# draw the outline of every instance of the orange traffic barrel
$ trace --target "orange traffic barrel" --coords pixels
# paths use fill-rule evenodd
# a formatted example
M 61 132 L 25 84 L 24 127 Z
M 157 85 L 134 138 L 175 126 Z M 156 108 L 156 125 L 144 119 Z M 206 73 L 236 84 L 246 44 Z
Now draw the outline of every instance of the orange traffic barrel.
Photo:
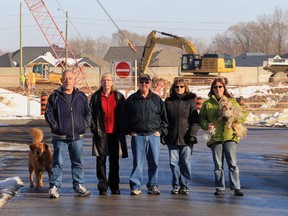
M 240 106 L 244 107 L 245 106 L 244 102 L 244 98 L 241 96 L 239 97 L 236 98 L 236 99 Z
M 196 100 L 196 105 L 198 110 L 201 109 L 203 102 L 204 101 L 202 97 L 197 97 Z
M 45 113 L 46 107 L 48 100 L 48 95 L 47 94 L 43 92 L 41 95 L 41 115 L 44 115 Z

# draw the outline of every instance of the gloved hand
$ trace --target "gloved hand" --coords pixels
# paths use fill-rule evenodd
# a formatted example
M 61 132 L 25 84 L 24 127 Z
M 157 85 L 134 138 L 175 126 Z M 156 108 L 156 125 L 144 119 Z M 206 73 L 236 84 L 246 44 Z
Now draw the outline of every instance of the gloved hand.
M 197 143 L 197 138 L 195 136 L 191 136 L 186 134 L 184 137 L 184 140 L 187 145 L 192 145 Z

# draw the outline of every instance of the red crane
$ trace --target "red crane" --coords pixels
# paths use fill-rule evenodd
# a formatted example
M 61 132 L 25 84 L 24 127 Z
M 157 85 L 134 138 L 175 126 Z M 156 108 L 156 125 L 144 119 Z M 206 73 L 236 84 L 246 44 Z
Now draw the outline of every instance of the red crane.
M 76 85 L 83 87 L 84 86 L 88 88 L 91 94 L 92 91 L 88 83 L 84 69 L 84 67 L 79 66 L 77 62 L 76 58 L 68 43 L 60 30 L 57 25 L 51 14 L 48 10 L 43 0 L 25 0 L 25 2 L 33 16 L 45 38 L 49 44 L 53 52 L 56 57 L 60 62 L 63 71 L 66 69 L 66 62 L 60 60 L 67 56 L 66 51 L 68 52 L 68 56 L 74 60 L 73 71 L 76 77 Z

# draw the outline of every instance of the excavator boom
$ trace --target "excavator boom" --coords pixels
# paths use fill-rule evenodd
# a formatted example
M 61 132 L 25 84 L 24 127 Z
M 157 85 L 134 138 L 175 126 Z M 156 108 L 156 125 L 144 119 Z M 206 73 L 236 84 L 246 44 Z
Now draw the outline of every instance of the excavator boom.
M 143 72 L 146 70 L 149 64 L 150 63 L 154 48 L 156 44 L 160 44 L 179 48 L 185 50 L 186 53 L 193 54 L 197 54 L 198 52 L 196 48 L 193 44 L 193 43 L 182 37 L 179 37 L 175 35 L 169 34 L 164 32 L 160 32 L 153 30 L 148 36 L 146 42 L 142 56 L 140 66 L 140 71 Z M 168 37 L 157 37 L 156 33 L 159 33 L 166 36 L 170 36 Z
M 145 72 L 151 60 L 151 59 L 155 45 L 158 44 L 170 46 L 179 48 L 185 51 L 187 53 L 182 55 L 181 70 L 182 74 L 189 75 L 195 74 L 198 75 L 207 75 L 210 73 L 224 73 L 235 72 L 236 65 L 235 60 L 230 55 L 220 54 L 205 54 L 202 56 L 198 53 L 197 49 L 193 43 L 185 38 L 174 35 L 168 33 L 160 32 L 154 30 L 148 35 L 142 56 L 140 64 L 140 72 L 143 73 Z M 157 37 L 156 33 L 159 33 L 168 37 Z

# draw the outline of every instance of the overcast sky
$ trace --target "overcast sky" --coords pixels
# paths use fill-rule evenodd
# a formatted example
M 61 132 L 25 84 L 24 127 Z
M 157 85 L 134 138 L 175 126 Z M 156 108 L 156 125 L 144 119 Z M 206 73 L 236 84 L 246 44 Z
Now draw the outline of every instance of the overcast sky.
M 99 0 L 110 16 L 120 28 L 146 36 L 154 29 L 159 31 L 168 32 L 179 36 L 196 38 L 201 39 L 209 43 L 211 38 L 219 33 L 225 32 L 229 26 L 242 22 L 248 22 L 255 21 L 264 14 L 271 15 L 276 7 L 281 8 L 285 11 L 288 9 L 288 0 L 282 0 L 208 0 L 147 0 L 143 1 L 127 0 Z M 80 1 L 72 0 L 45 0 L 47 7 L 61 30 L 65 31 L 65 11 L 67 11 L 69 17 L 76 29 L 70 24 L 68 32 L 69 38 L 76 37 L 80 33 L 82 38 L 104 36 L 109 37 L 118 30 L 113 24 L 100 5 L 97 0 L 84 0 Z M 48 45 L 24 1 L 25 0 L 2 0 L 0 10 L 0 49 L 12 51 L 19 49 L 19 38 L 20 2 L 22 2 L 23 26 L 23 46 L 42 46 Z

